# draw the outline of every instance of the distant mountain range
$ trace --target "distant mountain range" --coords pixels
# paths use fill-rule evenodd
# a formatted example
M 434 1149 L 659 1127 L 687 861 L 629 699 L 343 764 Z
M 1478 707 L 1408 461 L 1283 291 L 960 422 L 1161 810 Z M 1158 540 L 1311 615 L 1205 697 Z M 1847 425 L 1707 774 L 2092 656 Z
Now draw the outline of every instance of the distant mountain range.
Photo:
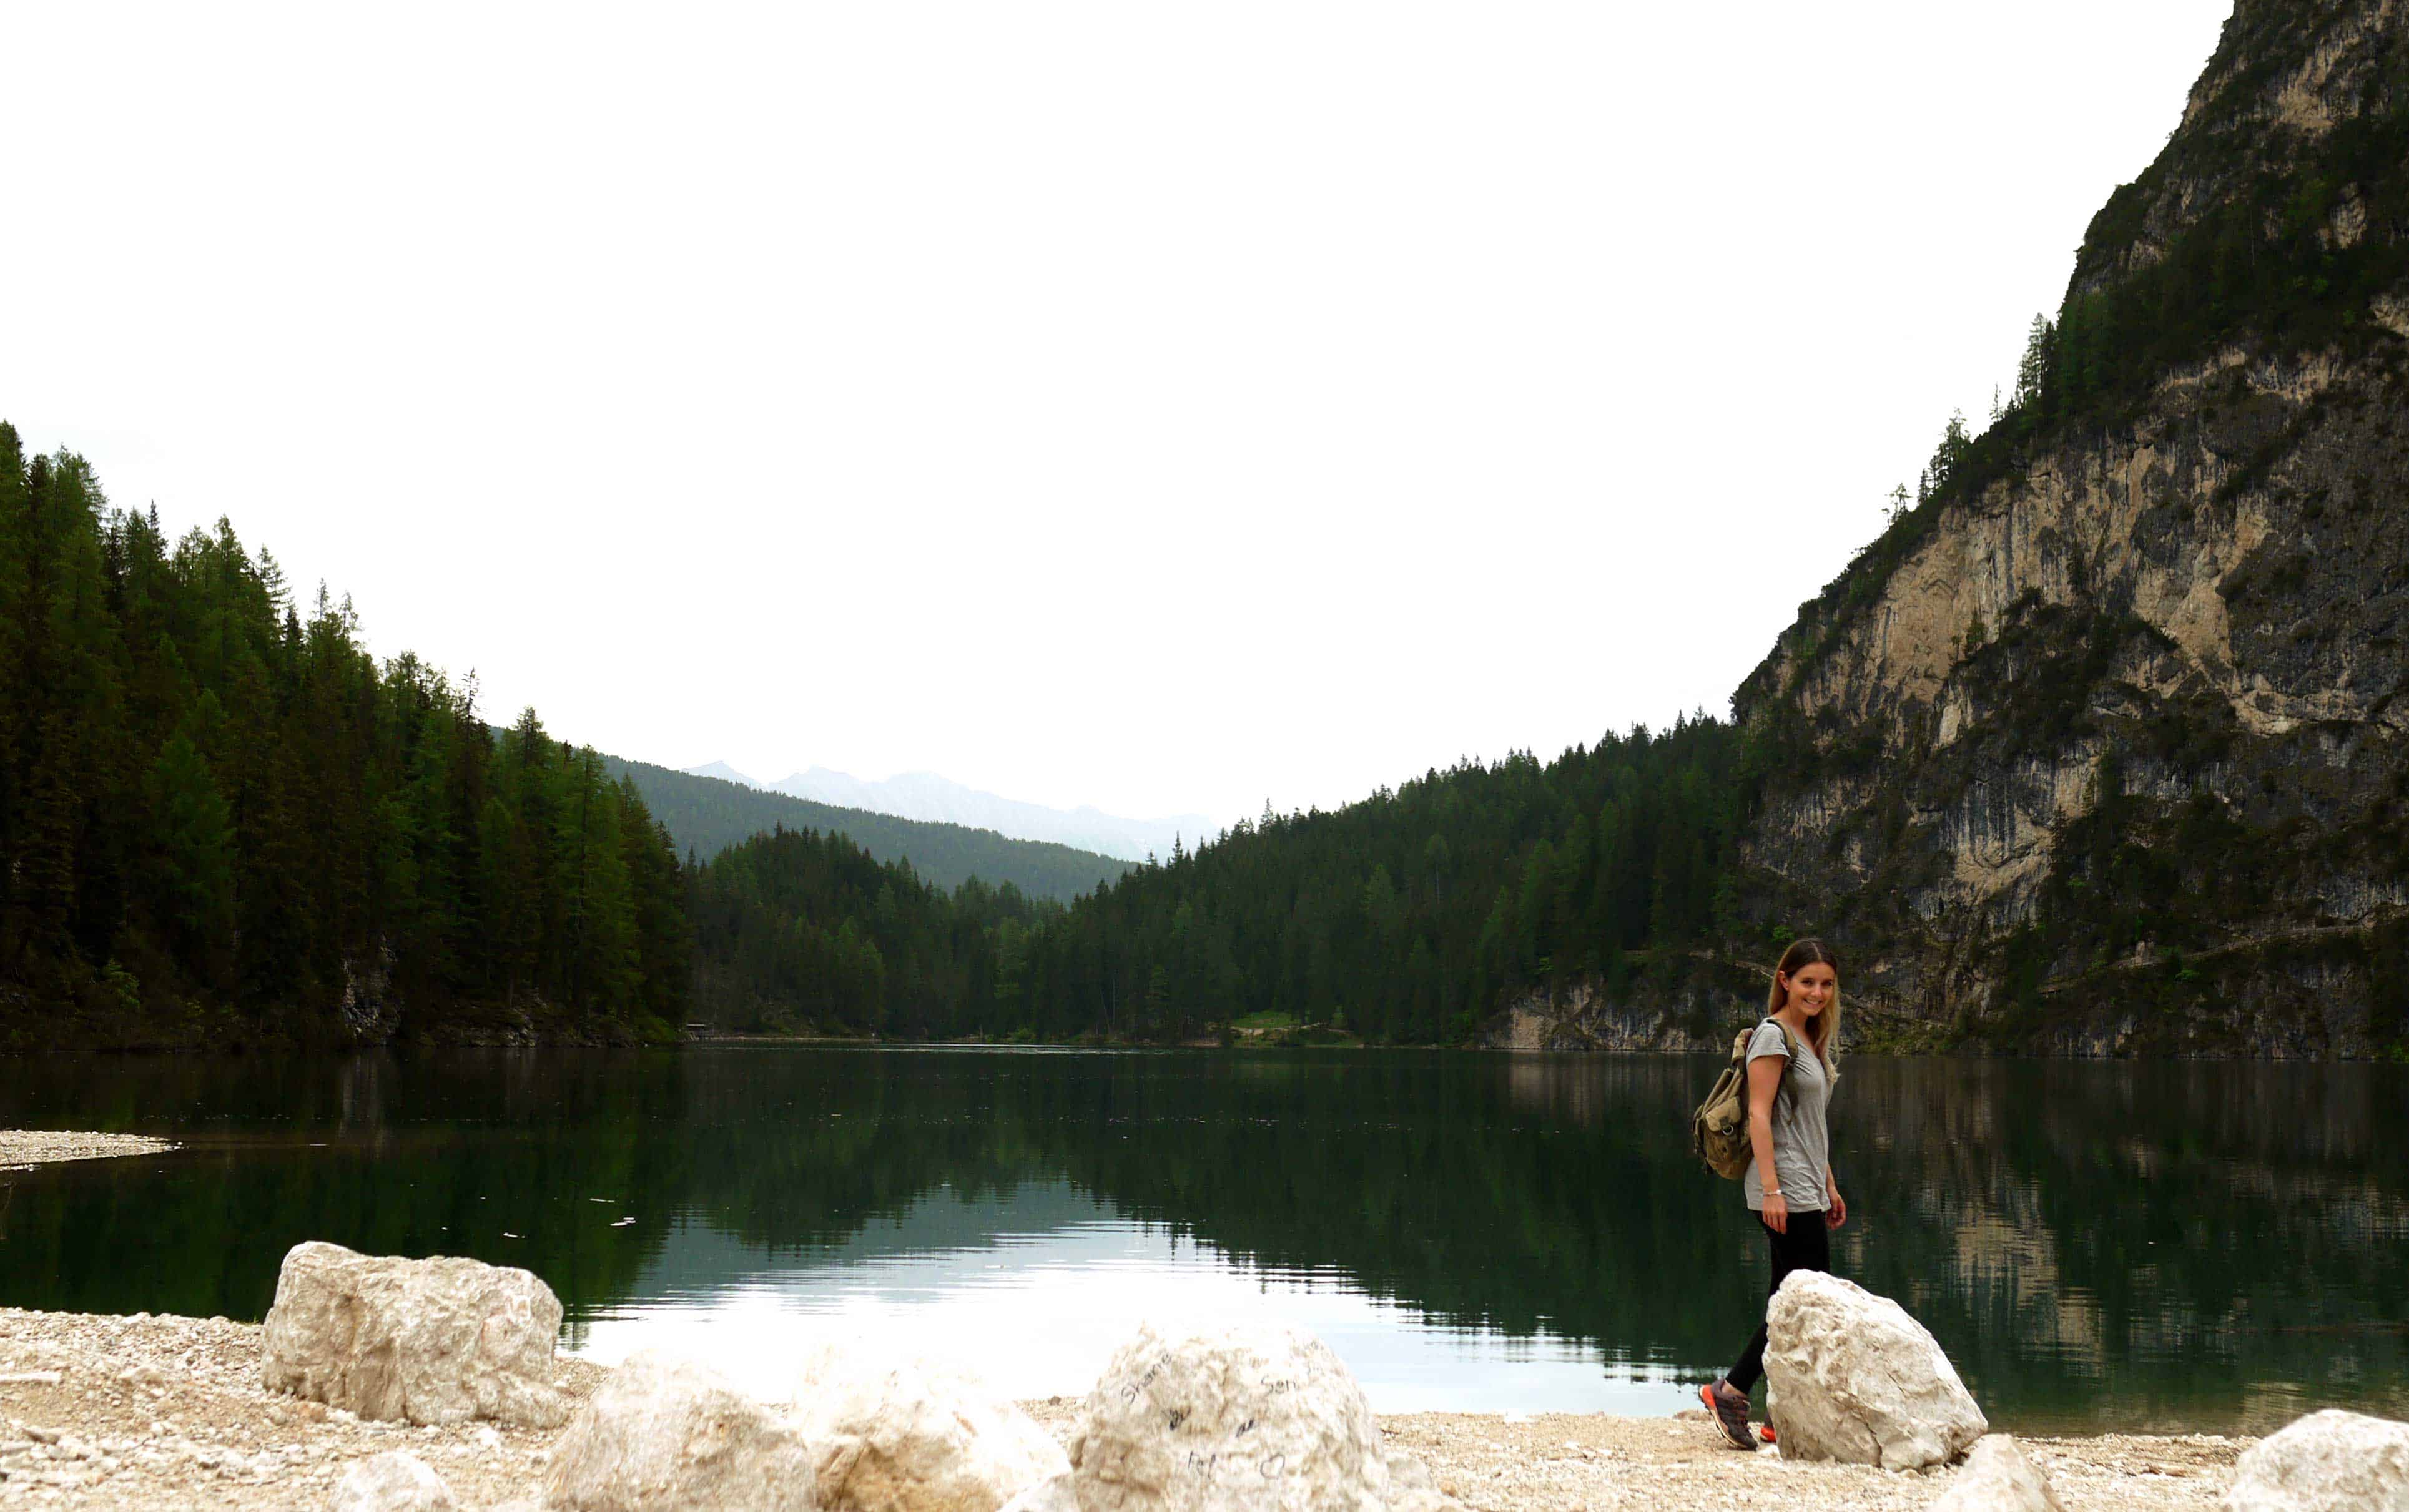
M 1151 854 L 1167 861 L 1176 839 L 1190 846 L 1219 832 L 1221 825 L 1200 814 L 1184 814 L 1154 819 L 1135 819 L 1108 814 L 1089 805 L 1064 811 L 974 789 L 931 772 L 906 772 L 879 782 L 815 766 L 772 785 L 750 777 L 719 761 L 687 770 L 689 775 L 718 779 L 811 801 L 927 822 L 961 825 L 1023 840 L 1051 842 L 1136 862 Z
M 776 827 L 844 834 L 879 860 L 908 860 L 922 877 L 950 891 L 974 875 L 997 887 L 1008 882 L 1029 895 L 1065 900 L 1118 878 L 1129 869 L 1125 860 L 1055 843 L 1026 841 L 969 826 L 923 821 L 801 799 L 713 771 L 690 773 L 601 754 L 603 766 L 612 778 L 630 777 L 653 815 L 668 828 L 677 847 L 707 860 L 728 846 Z

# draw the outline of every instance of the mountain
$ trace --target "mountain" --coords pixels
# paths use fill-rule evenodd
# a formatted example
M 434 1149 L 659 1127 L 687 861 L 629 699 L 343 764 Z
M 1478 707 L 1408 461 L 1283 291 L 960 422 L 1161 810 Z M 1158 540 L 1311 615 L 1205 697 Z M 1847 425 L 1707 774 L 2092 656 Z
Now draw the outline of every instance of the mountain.
M 914 1019 L 925 1032 L 1176 1039 L 1251 1015 L 1385 1040 L 1479 1040 L 1530 1047 L 1709 1048 L 1763 1000 L 1768 963 L 1796 934 L 1822 934 L 1841 955 L 1852 1044 L 1899 1050 L 2409 1058 L 2409 8 L 2388 0 L 2242 0 L 2158 158 L 2093 218 L 2056 315 L 2036 318 L 2010 402 L 1980 433 L 1952 420 L 1911 504 L 1810 603 L 1732 698 L 1733 717 L 1610 736 L 1558 756 L 1435 770 L 1334 812 L 1264 818 L 992 941 L 991 981 Z M 925 982 L 973 957 L 951 947 L 921 965 L 881 944 L 880 967 Z M 977 916 L 924 926 L 931 939 L 974 936 Z
M 846 835 L 880 861 L 908 860 L 921 878 L 949 891 L 975 875 L 995 887 L 1010 884 L 1034 898 L 1066 900 L 1126 871 L 1126 862 L 1062 845 L 1009 838 L 988 829 L 918 821 L 802 799 L 714 775 L 703 775 L 604 755 L 600 759 L 611 777 L 631 779 L 650 812 L 666 827 L 680 851 L 706 860 L 739 842 L 779 827 Z
M 1738 719 L 1779 755 L 1738 851 L 1765 913 L 1825 919 L 1864 968 L 1853 975 L 1929 1044 L 1971 1038 L 2056 1051 L 2211 1050 L 2355 1056 L 2402 1044 L 2409 974 L 2409 11 L 2384 0 L 2313 5 L 2243 0 L 2161 155 L 2091 222 L 2056 322 L 2039 327 L 2013 410 L 1945 462 L 1947 483 L 1811 601 L 1733 700 Z
M 1190 847 L 1219 832 L 1222 827 L 1203 815 L 1187 814 L 1147 820 L 1112 816 L 1091 806 L 1060 810 L 973 789 L 931 772 L 907 772 L 881 781 L 870 781 L 816 766 L 772 785 L 752 785 L 822 803 L 920 820 L 964 825 L 1026 840 L 1050 842 L 1135 862 L 1150 855 L 1168 859 L 1177 842 Z M 749 783 L 719 762 L 690 771 Z

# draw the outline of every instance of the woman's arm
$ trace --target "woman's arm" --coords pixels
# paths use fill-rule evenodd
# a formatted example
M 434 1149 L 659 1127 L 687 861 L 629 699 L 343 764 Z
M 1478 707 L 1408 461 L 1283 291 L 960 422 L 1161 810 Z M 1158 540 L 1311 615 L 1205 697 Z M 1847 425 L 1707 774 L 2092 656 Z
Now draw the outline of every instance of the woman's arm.
M 1787 1064 L 1787 1054 L 1776 1053 L 1753 1058 L 1748 1064 L 1749 1116 L 1753 1158 L 1756 1166 L 1764 1202 L 1763 1221 L 1776 1232 L 1786 1233 L 1787 1207 L 1776 1173 L 1770 1116 Z

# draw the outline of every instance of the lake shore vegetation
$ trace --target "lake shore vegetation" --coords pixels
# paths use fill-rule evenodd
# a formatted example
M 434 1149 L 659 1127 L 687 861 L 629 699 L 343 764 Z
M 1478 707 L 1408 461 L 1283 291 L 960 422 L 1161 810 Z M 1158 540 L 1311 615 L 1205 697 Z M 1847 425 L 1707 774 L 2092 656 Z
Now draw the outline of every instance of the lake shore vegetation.
M 597 757 L 551 740 L 531 710 L 498 736 L 475 713 L 475 691 L 407 654 L 380 663 L 364 650 L 355 612 L 321 589 L 305 610 L 268 551 L 248 552 L 226 523 L 168 540 L 152 511 L 111 509 L 86 463 L 70 454 L 26 457 L 15 428 L 0 423 L 0 1044 L 24 1050 L 62 1045 L 312 1044 L 449 1034 L 562 1039 L 662 1037 L 684 1020 L 690 961 L 679 861 L 630 785 L 609 781 Z

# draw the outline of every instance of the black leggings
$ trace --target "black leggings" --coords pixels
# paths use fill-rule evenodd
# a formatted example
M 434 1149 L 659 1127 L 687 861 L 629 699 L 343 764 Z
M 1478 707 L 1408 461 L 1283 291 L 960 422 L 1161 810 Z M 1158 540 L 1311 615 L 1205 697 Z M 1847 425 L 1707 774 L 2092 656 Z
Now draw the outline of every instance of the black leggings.
M 1802 1211 L 1793 1208 L 1788 1216 L 1786 1233 L 1776 1231 L 1760 1221 L 1771 1247 L 1771 1282 L 1767 1293 L 1768 1299 L 1794 1270 L 1829 1272 L 1829 1233 L 1823 1210 Z M 1727 1385 L 1743 1393 L 1752 1392 L 1761 1378 L 1768 1332 L 1762 1319 L 1726 1378 Z

